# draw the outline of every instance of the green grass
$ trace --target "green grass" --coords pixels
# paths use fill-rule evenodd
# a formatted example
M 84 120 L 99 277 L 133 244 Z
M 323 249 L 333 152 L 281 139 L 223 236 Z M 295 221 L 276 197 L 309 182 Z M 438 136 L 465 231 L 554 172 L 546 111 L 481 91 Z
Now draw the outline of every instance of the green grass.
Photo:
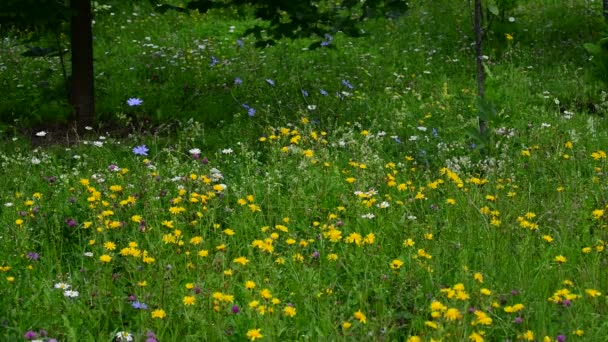
M 264 340 L 424 340 L 554 340 L 562 334 L 570 341 L 602 341 L 608 333 L 607 266 L 606 129 L 601 88 L 587 77 L 590 64 L 582 43 L 596 40 L 601 10 L 575 1 L 564 19 L 562 3 L 538 0 L 514 9 L 515 25 L 500 27 L 487 35 L 488 98 L 497 108 L 498 116 L 491 124 L 490 145 L 482 152 L 465 131 L 477 127 L 475 70 L 468 8 L 462 4 L 415 5 L 404 19 L 365 22 L 366 38 L 354 39 L 336 33 L 332 49 L 304 51 L 307 41 L 285 42 L 264 50 L 254 50 L 252 38 L 244 38 L 245 46 L 237 49 L 236 40 L 253 19 L 244 14 L 222 13 L 189 17 L 174 13 L 150 16 L 150 7 L 121 5 L 96 13 L 95 44 L 98 102 L 101 118 L 137 129 L 128 139 L 95 126 L 72 145 L 47 145 L 63 133 L 51 129 L 45 137 L 18 135 L 21 123 L 5 125 L 0 158 L 0 337 L 17 341 L 30 331 L 63 341 L 112 341 L 122 331 L 142 342 L 154 334 L 159 341 L 246 340 L 259 328 Z M 2 102 L 3 119 L 22 116 L 22 123 L 63 116 L 61 99 L 53 105 L 38 84 L 46 67 L 58 71 L 58 61 L 22 59 L 13 41 L 4 40 L 0 66 L 14 72 L 0 74 L 0 82 L 9 100 Z M 170 128 L 139 125 L 135 117 L 171 122 Z M 70 298 L 55 284 L 68 283 L 79 295 Z M 145 157 L 134 154 L 131 149 L 144 144 L 150 149 Z M 143 99 L 142 107 L 129 107 L 125 102 L 134 96 Z M 249 118 L 244 102 L 257 111 Z M 60 74 L 49 83 L 60 87 Z M 512 33 L 515 39 L 507 42 L 503 33 Z M 210 68 L 211 55 L 221 62 Z M 587 112 L 596 104 L 600 112 Z

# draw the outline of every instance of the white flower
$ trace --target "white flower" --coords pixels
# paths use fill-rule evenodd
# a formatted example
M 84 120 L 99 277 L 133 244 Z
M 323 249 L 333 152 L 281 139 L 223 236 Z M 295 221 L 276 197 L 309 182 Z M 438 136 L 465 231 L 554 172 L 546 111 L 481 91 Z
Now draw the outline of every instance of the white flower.
M 47 132 L 43 131 L 39 131 L 41 132 L 37 132 L 36 135 L 36 136 L 41 137 L 43 137 L 47 135 Z
M 93 144 L 94 146 L 99 147 L 103 147 L 103 144 L 105 144 L 101 141 L 94 141 Z
M 189 153 L 193 155 L 199 155 L 201 154 L 201 150 L 197 148 L 194 148 L 189 150 Z
M 543 128 L 547 128 L 552 126 L 550 125 L 552 124 L 544 123 L 545 122 L 541 123 L 541 127 Z
M 222 154 L 232 154 L 233 152 L 234 151 L 230 148 L 226 148 L 228 149 L 224 149 L 220 152 L 222 152 Z
M 417 220 L 417 217 L 413 215 L 410 215 L 406 218 L 409 218 L 407 219 L 413 221 Z
M 39 161 L 41 160 L 35 157 L 32 157 L 31 159 L 31 163 L 35 165 L 41 164 L 39 163 L 42 161 Z
M 315 105 L 308 105 L 307 108 L 308 110 L 312 111 L 316 110 L 317 106 Z
M 417 129 L 420 131 L 427 131 L 427 127 L 422 126 L 418 126 Z
M 390 206 L 389 202 L 385 201 L 382 202 L 376 205 L 380 208 L 388 208 Z
M 54 288 L 57 289 L 67 290 L 71 288 L 71 285 L 67 284 L 68 283 L 59 282 L 54 285 Z
M 365 214 L 360 217 L 367 219 L 372 219 L 376 216 L 372 213 L 367 213 L 369 214 Z
M 79 296 L 79 292 L 74 290 L 68 290 L 64 291 L 64 297 L 74 298 Z
M 12 207 L 14 204 L 12 202 L 8 202 L 3 205 L 6 207 Z
M 387 136 L 385 135 L 388 134 L 384 131 L 379 131 L 381 132 L 378 132 L 376 136 L 380 138 L 381 137 Z
M 93 257 L 94 254 L 91 252 L 86 252 L 85 251 L 84 256 L 89 257 Z
M 418 140 L 418 136 L 417 136 L 413 135 L 415 136 L 410 136 L 409 139 L 409 141 L 414 141 Z
M 84 129 L 88 131 L 92 130 L 93 128 L 90 126 L 85 126 Z
M 118 341 L 133 341 L 133 335 L 128 332 L 120 331 L 115 335 L 115 339 Z
M 514 17 L 510 16 L 508 19 L 509 22 L 515 22 L 516 19 Z

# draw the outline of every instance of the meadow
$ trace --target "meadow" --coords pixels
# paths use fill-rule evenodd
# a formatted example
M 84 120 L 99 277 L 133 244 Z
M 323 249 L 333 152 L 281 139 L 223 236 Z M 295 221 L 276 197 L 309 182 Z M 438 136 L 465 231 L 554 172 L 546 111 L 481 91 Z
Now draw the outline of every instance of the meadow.
M 148 3 L 97 5 L 94 27 L 98 110 L 102 123 L 77 136 L 43 124 L 66 115 L 66 104 L 56 95 L 61 83 L 61 66 L 57 58 L 25 59 L 15 36 L 4 37 L 0 46 L 0 85 L 3 91 L 0 160 L 0 331 L 3 341 L 504 341 L 605 341 L 608 334 L 608 222 L 608 133 L 605 115 L 608 103 L 605 87 L 591 76 L 592 60 L 582 44 L 598 40 L 602 21 L 600 2 L 535 0 L 523 2 L 502 26 L 496 25 L 484 44 L 488 99 L 492 104 L 488 137 L 475 135 L 478 121 L 472 27 L 468 3 L 453 1 L 413 2 L 406 17 L 366 21 L 362 38 L 351 38 L 337 32 L 322 49 L 306 50 L 310 40 L 282 41 L 272 47 L 256 50 L 253 38 L 241 34 L 257 20 L 247 11 L 216 11 L 209 14 L 155 13 Z

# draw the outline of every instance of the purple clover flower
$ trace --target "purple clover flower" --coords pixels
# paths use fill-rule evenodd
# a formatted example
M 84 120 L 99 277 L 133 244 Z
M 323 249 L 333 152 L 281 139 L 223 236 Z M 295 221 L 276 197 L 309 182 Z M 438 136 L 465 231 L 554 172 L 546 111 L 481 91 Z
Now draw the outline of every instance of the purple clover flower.
M 29 330 L 31 331 L 27 331 L 24 335 L 24 338 L 27 340 L 32 340 L 36 338 L 37 337 L 37 333 L 33 331 Z
M 238 305 L 233 305 L 231 309 L 231 312 L 234 314 L 238 314 L 240 311 L 240 309 Z
M 127 103 L 130 107 L 139 106 L 143 104 L 143 100 L 142 100 L 138 98 L 129 98 L 127 101 Z
M 146 156 L 149 154 L 147 154 L 149 150 L 145 145 L 141 145 L 133 148 L 132 151 L 135 154 L 141 156 Z
M 561 334 L 557 336 L 556 339 L 557 342 L 565 342 L 566 340 L 566 336 L 562 334 Z
M 77 222 L 73 219 L 71 218 L 69 218 L 65 220 L 66 225 L 68 225 L 68 227 L 73 228 L 77 225 Z

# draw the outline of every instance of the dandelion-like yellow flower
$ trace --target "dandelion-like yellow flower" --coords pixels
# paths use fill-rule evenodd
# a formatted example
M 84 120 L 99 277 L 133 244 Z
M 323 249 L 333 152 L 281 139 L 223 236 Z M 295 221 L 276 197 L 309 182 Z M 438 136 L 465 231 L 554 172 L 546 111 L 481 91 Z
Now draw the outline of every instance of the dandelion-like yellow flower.
M 187 306 L 190 306 L 195 304 L 196 300 L 197 299 L 193 296 L 185 296 L 183 299 L 183 304 Z
M 255 341 L 256 339 L 260 339 L 264 336 L 261 333 L 261 329 L 251 329 L 246 333 L 247 339 L 248 337 L 250 341 Z
M 361 323 L 365 324 L 367 321 L 366 315 L 359 310 L 353 314 L 353 317 L 359 321 Z
M 102 262 L 107 263 L 111 262 L 112 258 L 110 255 L 105 254 L 101 256 L 100 256 L 99 260 Z
M 167 316 L 165 311 L 162 309 L 156 309 L 151 312 L 151 317 L 157 319 L 163 319 Z

